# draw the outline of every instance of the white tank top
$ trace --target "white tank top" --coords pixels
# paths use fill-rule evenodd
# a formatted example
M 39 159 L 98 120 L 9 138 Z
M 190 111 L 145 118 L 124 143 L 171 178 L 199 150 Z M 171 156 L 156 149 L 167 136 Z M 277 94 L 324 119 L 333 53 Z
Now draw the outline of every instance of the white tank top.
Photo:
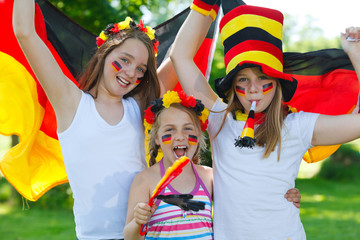
M 117 125 L 109 125 L 97 112 L 94 101 L 91 95 L 83 93 L 75 116 L 69 128 L 63 132 L 58 134 L 66 170 L 71 188 L 73 192 L 74 204 L 73 210 L 75 218 L 77 239 L 116 239 L 123 238 L 123 229 L 125 224 L 127 209 L 127 203 L 130 186 L 135 175 L 146 167 L 144 152 L 144 138 L 140 111 L 136 101 L 132 98 L 123 99 L 124 113 L 122 120 Z

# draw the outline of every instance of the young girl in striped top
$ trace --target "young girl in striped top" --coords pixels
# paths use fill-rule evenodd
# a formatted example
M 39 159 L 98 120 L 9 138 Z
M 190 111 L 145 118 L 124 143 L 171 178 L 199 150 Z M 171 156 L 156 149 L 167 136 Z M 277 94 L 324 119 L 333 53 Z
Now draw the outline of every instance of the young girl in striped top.
M 145 120 L 144 124 L 149 138 L 149 149 L 150 159 L 149 163 L 151 167 L 141 172 L 135 177 L 130 190 L 128 205 L 127 222 L 124 231 L 124 239 L 143 239 L 139 233 L 142 224 L 148 224 L 148 231 L 145 239 L 183 239 L 213 239 L 212 220 L 212 169 L 205 166 L 199 165 L 199 152 L 205 145 L 203 132 L 207 126 L 208 111 L 201 102 L 191 96 L 187 96 L 182 92 L 168 91 L 162 98 L 155 101 L 145 112 Z M 193 194 L 192 200 L 204 202 L 204 209 L 199 211 L 185 210 L 177 206 L 168 204 L 158 199 L 155 202 L 155 207 L 151 207 L 147 204 L 156 186 L 168 168 L 181 156 L 187 156 L 193 161 L 184 167 L 182 173 L 167 186 L 160 194 L 165 196 L 175 194 Z M 295 201 L 299 200 L 299 192 L 294 188 L 291 195 Z M 156 163 L 156 158 L 160 147 L 163 154 L 162 160 Z M 187 204 L 187 198 L 182 204 Z
M 160 99 L 154 102 L 145 112 L 145 131 L 151 130 L 148 135 L 149 139 L 150 168 L 139 173 L 135 178 L 131 186 L 128 204 L 127 223 L 124 233 L 125 239 L 137 239 L 141 238 L 139 233 L 141 224 L 148 224 L 148 232 L 144 239 L 183 237 L 199 237 L 196 239 L 213 239 L 211 214 L 212 208 L 212 169 L 198 164 L 199 160 L 199 151 L 204 146 L 204 137 L 202 133 L 206 128 L 208 112 L 201 102 L 187 96 L 181 92 L 169 91 Z M 184 167 L 182 173 L 167 186 L 160 194 L 164 195 L 177 194 L 190 194 L 195 196 L 191 199 L 205 203 L 204 209 L 197 211 L 186 211 L 177 206 L 168 204 L 160 200 L 155 200 L 156 207 L 152 208 L 147 204 L 153 191 L 167 169 L 181 156 L 188 156 L 193 161 Z M 163 154 L 162 160 L 156 163 L 156 157 L 160 147 Z

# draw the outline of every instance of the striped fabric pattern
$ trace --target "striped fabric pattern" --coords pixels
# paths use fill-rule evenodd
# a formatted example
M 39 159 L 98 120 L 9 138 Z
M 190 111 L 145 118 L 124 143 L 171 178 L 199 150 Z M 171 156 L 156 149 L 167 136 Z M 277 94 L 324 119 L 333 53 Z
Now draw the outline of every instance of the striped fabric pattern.
M 225 15 L 220 24 L 221 38 L 224 47 L 226 72 L 227 74 L 240 63 L 245 61 L 250 62 L 256 62 L 264 64 L 280 72 L 283 71 L 282 37 L 282 32 L 283 16 L 280 12 L 257 7 L 246 6 L 238 11 L 232 11 Z
M 227 101 L 227 95 L 232 86 L 232 80 L 236 73 L 245 68 L 258 66 L 265 75 L 279 79 L 282 89 L 283 98 L 285 102 L 290 101 L 296 91 L 297 81 L 291 75 L 284 73 L 284 67 L 282 47 L 283 23 L 284 17 L 280 11 L 273 9 L 247 5 L 242 5 L 233 9 L 229 12 L 225 14 L 220 23 L 220 35 L 224 48 L 224 59 L 226 74 L 225 78 L 219 78 L 215 80 L 215 89 L 219 96 Z
M 199 186 L 199 189 L 192 200 L 195 200 L 205 202 L 205 209 L 198 212 L 189 211 L 185 211 L 176 206 L 161 201 L 156 211 L 151 218 L 149 222 L 149 229 L 145 239 L 202 239 L 213 239 L 211 211 L 212 207 L 208 197 L 202 186 Z M 164 195 L 174 194 L 167 186 L 163 194 Z
M 148 233 L 145 238 L 146 240 L 159 239 L 157 240 L 166 239 L 193 239 L 204 240 L 213 239 L 212 220 L 212 205 L 211 198 L 206 188 L 197 173 L 194 166 L 193 167 L 197 181 L 193 190 L 190 194 L 194 196 L 192 200 L 201 201 L 205 203 L 205 209 L 197 212 L 191 211 L 185 211 L 178 207 L 159 200 L 155 204 L 159 206 L 149 221 Z M 161 195 L 180 194 L 170 184 L 162 191 Z

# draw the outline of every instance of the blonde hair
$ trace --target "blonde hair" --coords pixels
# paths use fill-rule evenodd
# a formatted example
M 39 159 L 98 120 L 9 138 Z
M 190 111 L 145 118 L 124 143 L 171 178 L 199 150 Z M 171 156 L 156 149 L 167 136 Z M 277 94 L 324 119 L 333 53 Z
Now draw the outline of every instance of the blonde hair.
M 178 103 L 172 103 L 169 108 L 176 108 L 177 109 L 187 113 L 190 117 L 195 127 L 196 134 L 200 134 L 200 138 L 198 142 L 199 144 L 198 145 L 195 153 L 191 160 L 192 160 L 193 163 L 198 164 L 200 163 L 199 153 L 202 151 L 205 151 L 206 147 L 205 136 L 201 129 L 200 121 L 195 111 Z M 156 157 L 157 157 L 160 146 L 156 144 L 155 139 L 157 136 L 159 129 L 161 125 L 161 119 L 160 117 L 162 113 L 168 109 L 168 108 L 163 108 L 163 109 L 156 113 L 154 122 L 152 126 L 151 132 L 149 133 L 147 137 L 149 138 L 148 145 L 150 159 L 149 162 L 149 166 L 155 165 L 156 161 Z
M 271 153 L 275 150 L 277 144 L 279 144 L 278 155 L 278 160 L 280 159 L 281 145 L 281 132 L 286 115 L 282 101 L 282 89 L 279 80 L 276 79 L 276 85 L 275 94 L 268 107 L 265 109 L 266 115 L 265 121 L 256 128 L 254 133 L 256 141 L 256 145 L 265 148 L 262 158 L 268 158 Z M 236 82 L 233 80 L 232 87 L 226 93 L 227 98 L 229 99 L 228 103 L 228 107 L 224 110 L 225 112 L 223 120 L 219 129 L 215 136 L 216 137 L 219 133 L 224 125 L 227 116 L 230 112 L 234 117 L 237 110 L 244 112 L 244 107 L 236 96 L 235 91 L 235 86 Z
M 140 95 L 142 100 L 140 108 L 143 117 L 143 111 L 150 103 L 153 100 L 160 97 L 160 87 L 157 74 L 156 60 L 152 41 L 150 39 L 145 33 L 137 29 L 129 29 L 125 30 L 122 30 L 115 34 L 112 34 L 99 48 L 90 61 L 86 69 L 80 77 L 79 82 L 79 87 L 86 92 L 94 88 L 96 89 L 94 98 L 97 98 L 98 86 L 104 70 L 105 58 L 116 48 L 120 46 L 128 39 L 138 39 L 144 44 L 148 51 L 148 56 L 147 69 L 142 80 L 137 87 L 123 97 L 125 98 L 136 95 Z

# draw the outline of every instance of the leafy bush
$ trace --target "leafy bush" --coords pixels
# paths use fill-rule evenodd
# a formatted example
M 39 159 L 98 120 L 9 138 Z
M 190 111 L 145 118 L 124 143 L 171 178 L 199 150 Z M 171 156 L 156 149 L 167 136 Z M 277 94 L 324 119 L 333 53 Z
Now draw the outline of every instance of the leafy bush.
M 324 162 L 317 176 L 321 178 L 332 180 L 355 180 L 360 179 L 360 154 L 358 149 L 356 145 L 350 144 L 344 144 L 332 155 Z
M 73 205 L 73 203 L 72 192 L 68 183 L 64 184 L 62 184 L 51 189 L 47 192 L 35 202 L 30 202 L 29 200 L 29 204 L 30 208 L 49 209 L 66 209 L 71 210 Z

